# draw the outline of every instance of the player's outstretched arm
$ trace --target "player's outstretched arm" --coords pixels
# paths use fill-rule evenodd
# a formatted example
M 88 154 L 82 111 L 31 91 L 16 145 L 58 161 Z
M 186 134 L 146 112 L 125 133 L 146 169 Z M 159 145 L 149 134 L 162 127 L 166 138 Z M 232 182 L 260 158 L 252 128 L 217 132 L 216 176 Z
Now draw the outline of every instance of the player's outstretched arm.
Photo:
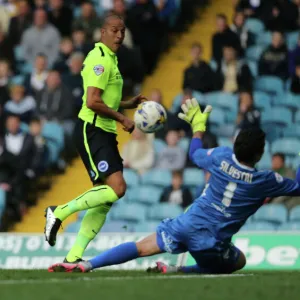
M 122 114 L 116 111 L 115 111 L 107 106 L 102 99 L 103 90 L 99 89 L 100 88 L 92 87 L 91 86 L 87 88 L 87 104 L 86 102 L 87 107 L 96 113 L 96 114 L 104 116 L 112 119 L 122 124 L 125 131 L 132 132 L 135 126 L 134 122 Z
M 121 100 L 120 106 L 121 108 L 126 109 L 133 109 L 138 107 L 138 105 L 145 101 L 147 101 L 147 98 L 140 94 L 128 100 L 122 101 Z

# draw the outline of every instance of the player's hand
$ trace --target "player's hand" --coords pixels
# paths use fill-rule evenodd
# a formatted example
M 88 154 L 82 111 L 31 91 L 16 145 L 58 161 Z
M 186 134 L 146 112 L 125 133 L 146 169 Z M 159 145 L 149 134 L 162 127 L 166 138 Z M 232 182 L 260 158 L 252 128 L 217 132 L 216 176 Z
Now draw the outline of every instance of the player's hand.
M 136 96 L 129 100 L 128 100 L 130 104 L 130 107 L 133 108 L 137 108 L 139 104 L 141 104 L 143 102 L 149 100 L 146 97 L 141 94 L 140 94 Z
M 134 121 L 133 121 L 126 117 L 125 116 L 121 123 L 123 126 L 123 130 L 127 132 L 132 133 L 135 127 L 135 125 Z
M 196 99 L 194 97 L 192 100 L 188 99 L 181 107 L 184 113 L 180 113 L 179 112 L 178 117 L 183 120 L 190 124 L 194 133 L 199 131 L 201 132 L 205 132 L 206 130 L 206 126 L 207 120 L 211 111 L 212 111 L 212 106 L 208 105 L 205 109 L 203 113 L 202 113 L 199 105 Z

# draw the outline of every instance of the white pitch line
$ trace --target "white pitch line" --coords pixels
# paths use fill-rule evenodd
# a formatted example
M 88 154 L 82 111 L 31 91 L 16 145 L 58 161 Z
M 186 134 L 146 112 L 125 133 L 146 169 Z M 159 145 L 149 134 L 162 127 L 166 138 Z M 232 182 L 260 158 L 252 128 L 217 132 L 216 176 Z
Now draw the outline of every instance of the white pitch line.
M 28 280 L 24 279 L 18 280 L 0 280 L 0 285 L 5 285 L 28 284 L 37 284 L 58 283 L 62 283 L 62 282 L 66 283 L 78 281 L 96 281 L 107 280 L 116 281 L 123 280 L 121 281 L 128 280 L 137 280 L 141 279 L 152 280 L 158 280 L 177 279 L 208 278 L 225 278 L 240 277 L 253 276 L 253 274 L 209 274 L 207 275 L 173 275 L 151 276 L 147 276 L 137 277 L 133 276 L 115 277 L 87 277 L 65 278 L 52 278 L 41 280 L 42 279 L 36 280 L 32 279 Z

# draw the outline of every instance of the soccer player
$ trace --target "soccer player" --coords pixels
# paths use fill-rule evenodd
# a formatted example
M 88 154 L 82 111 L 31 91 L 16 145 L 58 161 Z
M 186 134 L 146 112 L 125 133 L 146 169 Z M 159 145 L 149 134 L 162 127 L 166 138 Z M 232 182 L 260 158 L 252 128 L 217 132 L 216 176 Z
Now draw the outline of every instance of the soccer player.
M 201 139 L 206 129 L 205 125 L 212 108 L 207 106 L 203 114 L 196 100 L 188 100 L 182 106 L 183 112 L 178 116 L 192 125 L 193 133 L 193 138 L 190 145 L 189 156 L 196 165 L 212 174 L 202 194 L 184 213 L 173 219 L 166 219 L 159 224 L 155 233 L 136 243 L 132 242 L 125 243 L 104 252 L 90 260 L 76 264 L 58 264 L 51 266 L 48 270 L 53 273 L 58 270 L 69 272 L 87 272 L 93 269 L 123 263 L 138 257 L 149 256 L 165 252 L 177 254 L 189 251 L 197 264 L 193 266 L 168 266 L 162 263 L 157 263 L 155 271 L 166 273 L 174 272 L 193 273 L 230 273 L 242 269 L 246 263 L 245 255 L 231 243 L 232 236 L 238 232 L 248 218 L 257 211 L 267 197 L 273 197 L 281 195 L 300 195 L 300 173 L 298 169 L 297 181 L 287 179 L 272 171 L 256 171 L 255 166 L 264 153 L 265 135 L 262 130 L 249 129 L 240 131 L 235 141 L 233 150 L 227 147 L 219 147 L 207 150 L 202 149 L 202 143 Z
M 116 122 L 122 123 L 124 130 L 131 133 L 134 128 L 134 122 L 117 111 L 121 107 L 125 109 L 136 108 L 145 98 L 139 95 L 127 101 L 121 101 L 122 95 L 123 80 L 118 68 L 116 53 L 124 40 L 125 26 L 123 20 L 117 15 L 109 15 L 104 21 L 101 31 L 101 42 L 95 44 L 95 48 L 88 54 L 83 64 L 81 73 L 84 87 L 83 103 L 75 130 L 75 140 L 77 149 L 93 184 L 92 188 L 71 201 L 59 206 L 51 206 L 46 208 L 45 238 L 51 246 L 55 245 L 57 232 L 62 222 L 72 214 L 84 210 L 88 210 L 82 221 L 81 226 L 74 245 L 66 257 L 64 262 L 76 262 L 81 261 L 83 253 L 89 243 L 97 234 L 105 222 L 106 216 L 113 203 L 123 196 L 126 190 L 126 184 L 122 174 L 123 168 L 122 159 L 118 151 L 116 138 L 117 134 Z

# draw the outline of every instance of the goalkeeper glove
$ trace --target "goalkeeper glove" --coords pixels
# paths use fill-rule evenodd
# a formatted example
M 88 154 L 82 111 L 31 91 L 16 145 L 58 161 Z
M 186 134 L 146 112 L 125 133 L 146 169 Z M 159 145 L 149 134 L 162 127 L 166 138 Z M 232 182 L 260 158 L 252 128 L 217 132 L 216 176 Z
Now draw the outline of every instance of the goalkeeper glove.
M 206 130 L 206 123 L 208 119 L 209 115 L 212 110 L 212 106 L 208 105 L 205 109 L 203 113 L 202 113 L 199 105 L 196 99 L 194 97 L 193 99 L 189 100 L 191 99 L 186 100 L 186 103 L 182 104 L 181 109 L 182 107 L 183 113 L 178 113 L 178 117 L 183 120 L 190 124 L 194 133 L 198 131 L 203 132 L 207 131 Z

